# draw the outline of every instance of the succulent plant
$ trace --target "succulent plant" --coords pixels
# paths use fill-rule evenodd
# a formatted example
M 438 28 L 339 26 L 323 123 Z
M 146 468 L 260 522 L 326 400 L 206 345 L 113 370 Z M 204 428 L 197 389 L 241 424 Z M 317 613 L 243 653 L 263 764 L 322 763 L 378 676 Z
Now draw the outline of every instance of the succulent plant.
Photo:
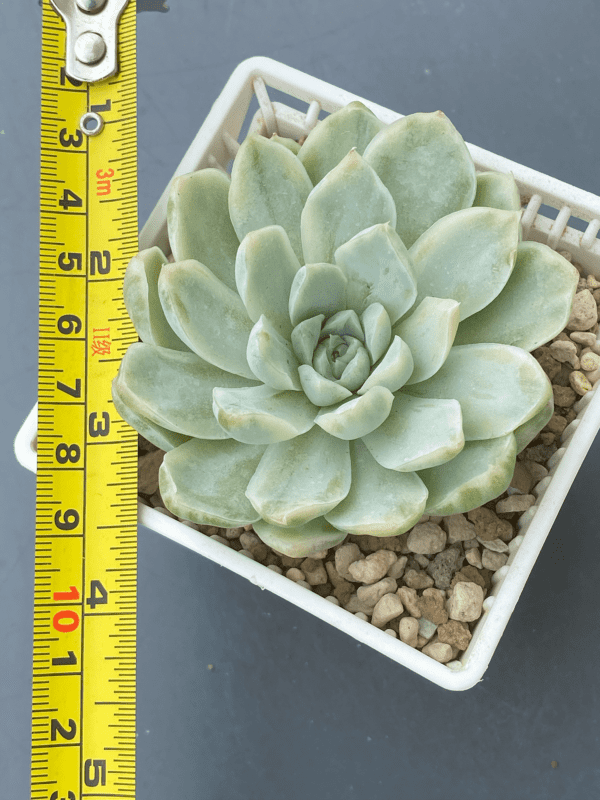
M 231 177 L 211 167 L 174 179 L 167 208 L 172 262 L 156 247 L 140 252 L 129 265 L 124 284 L 125 303 L 142 341 L 128 349 L 112 388 L 116 408 L 142 435 L 167 452 L 159 475 L 163 501 L 177 517 L 226 528 L 251 524 L 263 542 L 288 555 L 304 556 L 341 542 L 348 533 L 387 536 L 406 532 L 425 513 L 448 515 L 473 509 L 506 491 L 519 453 L 552 416 L 552 385 L 530 351 L 554 337 L 567 324 L 578 275 L 567 261 L 544 244 L 521 241 L 519 193 L 511 174 L 477 173 L 465 143 L 444 113 L 415 113 L 386 126 L 360 102 L 354 102 L 318 123 L 302 145 L 282 137 L 247 136 L 234 160 Z

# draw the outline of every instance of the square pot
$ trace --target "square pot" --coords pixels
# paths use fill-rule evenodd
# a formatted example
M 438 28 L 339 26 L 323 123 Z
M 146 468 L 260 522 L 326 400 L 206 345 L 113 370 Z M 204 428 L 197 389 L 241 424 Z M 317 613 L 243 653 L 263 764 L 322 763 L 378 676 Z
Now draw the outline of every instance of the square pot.
M 466 690 L 478 682 L 485 671 L 559 509 L 600 426 L 600 392 L 592 389 L 574 405 L 577 416 L 562 433 L 561 445 L 548 463 L 550 474 L 535 487 L 536 502 L 517 522 L 518 533 L 510 543 L 508 563 L 493 574 L 493 585 L 484 602 L 484 612 L 476 626 L 470 644 L 459 660 L 443 665 L 294 582 L 180 522 L 139 503 L 139 523 L 249 579 L 255 585 L 279 595 L 440 686 L 450 690 Z M 323 112 L 332 112 L 354 100 L 360 100 L 387 124 L 399 118 L 398 114 L 268 58 L 249 58 L 235 69 L 173 176 L 212 166 L 225 169 L 237 151 L 240 134 L 252 131 L 297 138 L 307 134 Z M 522 220 L 524 238 L 539 241 L 561 251 L 566 251 L 590 273 L 600 278 L 600 198 L 474 146 L 468 145 L 477 169 L 513 173 L 524 204 Z M 156 245 L 169 254 L 166 217 L 168 186 L 140 234 L 140 250 Z M 15 449 L 19 462 L 32 471 L 36 470 L 37 407 L 33 408 L 16 438 Z M 291 104 L 270 101 L 267 86 L 294 99 Z M 539 212 L 542 206 L 554 209 L 555 220 Z M 573 216 L 579 219 L 583 233 L 568 224 Z

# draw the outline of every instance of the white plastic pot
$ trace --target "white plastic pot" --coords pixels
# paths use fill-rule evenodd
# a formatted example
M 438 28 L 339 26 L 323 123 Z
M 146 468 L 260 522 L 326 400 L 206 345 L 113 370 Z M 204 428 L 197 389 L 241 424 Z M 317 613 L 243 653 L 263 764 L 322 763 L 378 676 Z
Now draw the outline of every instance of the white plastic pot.
M 460 660 L 445 666 L 264 566 L 141 503 L 138 518 L 143 525 L 249 579 L 253 583 L 284 598 L 440 686 L 452 690 L 467 690 L 482 678 L 537 557 L 578 470 L 600 426 L 600 393 L 592 390 L 575 405 L 578 416 L 564 431 L 561 446 L 549 462 L 550 474 L 536 487 L 537 503 L 520 518 L 518 535 L 510 542 L 508 563 L 493 575 L 493 586 L 484 603 L 484 613 L 476 626 L 472 641 Z M 254 57 L 237 66 L 176 171 L 175 176 L 210 166 L 225 169 L 237 150 L 242 128 L 296 138 L 306 134 L 318 121 L 320 112 L 332 112 L 354 100 L 362 100 L 383 122 L 391 123 L 402 115 L 269 59 Z M 513 173 L 522 197 L 528 200 L 522 219 L 525 238 L 543 242 L 556 249 L 570 252 L 574 260 L 600 279 L 600 198 L 469 144 L 477 169 Z M 169 254 L 166 221 L 168 186 L 141 233 L 140 249 L 157 245 Z M 33 408 L 15 440 L 16 457 L 27 469 L 36 470 L 37 409 Z M 267 85 L 307 105 L 304 111 L 269 100 Z M 567 226 L 572 215 L 587 223 L 585 233 Z M 555 220 L 538 213 L 542 204 L 559 211 Z

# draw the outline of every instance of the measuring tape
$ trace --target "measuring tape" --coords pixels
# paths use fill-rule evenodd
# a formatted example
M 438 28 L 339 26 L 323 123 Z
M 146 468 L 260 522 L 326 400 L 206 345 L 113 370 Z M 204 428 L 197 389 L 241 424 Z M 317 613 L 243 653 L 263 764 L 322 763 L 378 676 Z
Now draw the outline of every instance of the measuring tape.
M 138 249 L 137 192 L 135 0 L 43 0 L 42 43 L 40 293 L 36 532 L 34 605 L 31 797 L 35 800 L 80 800 L 87 797 L 133 798 L 135 794 L 135 707 L 137 523 L 137 435 L 116 413 L 111 398 L 111 383 L 125 350 L 138 339 L 121 298 L 125 266 Z

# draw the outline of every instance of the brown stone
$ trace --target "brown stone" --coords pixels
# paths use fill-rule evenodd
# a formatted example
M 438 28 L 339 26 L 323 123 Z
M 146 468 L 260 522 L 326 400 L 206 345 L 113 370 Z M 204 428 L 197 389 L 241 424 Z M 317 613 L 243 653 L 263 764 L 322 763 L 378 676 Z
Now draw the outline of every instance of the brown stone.
M 417 619 L 421 617 L 421 611 L 419 610 L 417 593 L 415 589 L 406 586 L 402 586 L 396 591 L 406 609 L 410 614 Z
M 457 583 L 462 581 L 467 582 L 472 582 L 477 584 L 483 588 L 490 588 L 491 584 L 491 579 L 486 580 L 485 576 L 481 573 L 485 572 L 471 565 L 465 565 L 460 571 L 456 573 L 451 583 L 451 588 L 453 588 Z M 489 569 L 485 571 L 489 573 Z
M 138 458 L 138 490 L 141 494 L 150 495 L 154 494 L 158 489 L 158 471 L 165 454 L 163 450 L 154 450 Z
M 562 408 L 567 408 L 573 405 L 576 399 L 577 395 L 570 386 L 560 386 L 554 383 L 552 386 L 554 398 L 554 404 Z
M 553 358 L 549 347 L 541 347 L 536 349 L 533 354 L 540 365 L 551 381 L 561 372 L 561 364 Z
M 508 529 L 510 529 L 510 535 L 512 538 L 512 527 L 507 520 L 501 520 L 492 510 L 485 507 L 480 507 L 468 512 L 468 519 L 475 524 L 475 535 L 483 541 L 489 541 L 498 538 L 504 539 L 508 534 Z
M 437 630 L 437 635 L 440 642 L 449 644 L 456 647 L 460 650 L 465 650 L 470 642 L 472 635 L 467 624 L 456 620 L 449 620 L 445 623 L 440 625 Z
M 434 579 L 421 570 L 410 569 L 405 572 L 403 579 L 407 587 L 414 589 L 423 589 L 431 587 L 434 585 Z
M 529 494 L 533 485 L 533 478 L 527 469 L 523 466 L 522 462 L 518 461 L 515 466 L 515 470 L 511 481 L 510 486 L 516 489 L 523 494 Z
M 422 617 L 438 625 L 447 622 L 448 618 L 448 614 L 445 608 L 445 594 L 439 590 L 430 588 L 424 590 L 422 597 L 418 598 L 417 603 L 419 609 Z
M 560 435 L 564 430 L 567 423 L 565 417 L 561 415 L 554 413 L 546 427 L 550 432 Z
M 306 558 L 302 563 L 300 567 L 304 573 L 307 581 L 311 586 L 315 586 L 325 584 L 327 581 L 327 573 L 322 561 L 312 558 Z

